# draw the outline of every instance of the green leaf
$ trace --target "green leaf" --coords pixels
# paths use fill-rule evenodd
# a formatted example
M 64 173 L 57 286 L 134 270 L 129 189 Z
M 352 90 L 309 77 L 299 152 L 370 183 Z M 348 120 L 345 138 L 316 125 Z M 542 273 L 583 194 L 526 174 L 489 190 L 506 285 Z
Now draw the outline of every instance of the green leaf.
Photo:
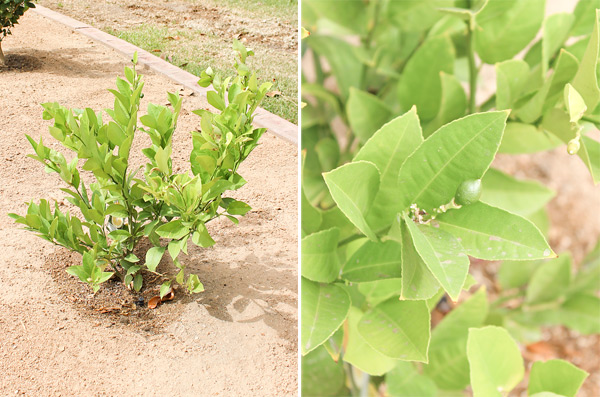
M 463 390 L 469 383 L 469 363 L 467 359 L 467 340 L 469 327 L 480 327 L 484 322 L 488 313 L 488 304 L 485 289 L 482 287 L 470 298 L 452 310 L 433 330 L 429 350 L 429 364 L 424 367 L 424 374 L 433 379 L 438 387 L 445 390 Z
M 367 216 L 368 222 L 376 231 L 385 228 L 391 224 L 396 214 L 402 210 L 397 203 L 397 178 L 399 170 L 406 159 L 423 141 L 420 124 L 414 107 L 410 111 L 386 124 L 369 139 L 356 155 L 354 161 L 364 160 L 373 163 L 381 171 L 381 181 L 380 186 Z
M 600 100 L 600 89 L 598 80 L 597 69 L 599 63 L 600 43 L 600 30 L 599 26 L 600 20 L 600 10 L 595 10 L 595 15 L 594 28 L 589 41 L 578 71 L 572 81 L 572 85 L 583 98 L 587 107 L 589 114 L 593 111 Z
M 511 59 L 495 64 L 496 76 L 496 109 L 500 110 L 505 109 L 511 109 L 515 103 L 520 97 L 526 82 L 529 77 L 529 67 L 527 63 L 522 60 Z
M 459 295 L 466 278 L 469 266 L 469 260 L 457 239 L 450 234 L 438 229 L 424 225 L 417 225 L 404 213 L 404 218 L 415 247 L 419 255 L 435 278 L 454 301 L 457 301 Z
M 160 298 L 162 299 L 165 295 L 171 291 L 171 281 L 169 280 L 170 281 L 165 281 L 161 286 L 159 292 Z
M 587 35 L 591 31 L 592 31 L 596 20 L 594 10 L 600 8 L 600 0 L 579 0 L 575 9 L 573 13 L 575 17 L 575 21 L 572 28 L 571 35 L 574 36 Z
M 498 170 L 491 168 L 484 176 L 482 180 L 482 191 L 481 200 L 486 203 L 524 217 L 532 214 L 545 206 L 554 196 L 555 192 L 536 181 L 518 180 Z
M 466 253 L 471 256 L 482 259 L 491 260 L 508 260 L 512 259 L 521 260 L 548 259 L 556 256 L 539 230 L 528 220 L 519 216 L 489 205 L 480 201 L 457 210 L 451 210 L 438 216 L 432 225 L 439 223 L 440 229 L 448 232 L 458 238 Z
M 383 301 L 384 301 L 393 296 L 400 297 L 402 285 L 400 278 L 393 278 L 391 279 L 386 279 L 370 282 L 363 282 L 358 285 L 358 290 L 366 299 L 369 304 L 373 306 L 378 304 Z
M 366 29 L 368 13 L 366 4 L 359 2 L 346 2 L 342 8 L 337 0 L 308 0 L 301 5 L 304 7 L 309 6 L 322 17 L 334 22 L 355 33 L 364 33 Z
M 325 57 L 330 65 L 343 99 L 348 98 L 350 87 L 357 87 L 361 79 L 362 65 L 356 56 L 353 47 L 345 41 L 337 38 L 325 36 L 312 35 L 305 39 L 306 44 L 318 54 Z
M 331 396 L 336 395 L 343 389 L 345 382 L 345 373 L 342 361 L 335 362 L 324 347 L 319 347 L 301 358 L 301 368 L 302 372 L 301 387 L 301 392 L 303 396 Z
M 226 107 L 225 103 L 223 99 L 217 92 L 213 91 L 208 91 L 207 96 L 208 103 L 218 110 L 224 111 L 225 107 Z
M 570 84 L 566 84 L 564 90 L 564 100 L 567 111 L 570 117 L 570 122 L 575 123 L 579 121 L 584 114 L 587 109 L 585 102 L 581 96 L 574 87 Z
M 301 219 L 302 227 L 302 231 L 307 234 L 310 234 L 318 231 L 322 222 L 322 212 L 311 204 L 306 197 L 303 187 L 301 190 L 301 211 L 302 215 Z
M 371 94 L 351 87 L 348 101 L 346 107 L 346 112 L 350 126 L 355 136 L 359 138 L 361 142 L 365 142 L 384 124 L 392 118 L 393 113 L 382 100 Z
M 185 226 L 181 220 L 174 220 L 159 226 L 156 230 L 156 232 L 160 237 L 174 239 L 180 239 L 190 233 L 189 227 Z
M 529 305 L 533 305 L 555 301 L 561 297 L 565 292 L 570 283 L 571 273 L 571 255 L 565 252 L 556 259 L 545 262 L 536 268 L 531 278 L 527 289 L 525 302 Z
M 166 247 L 152 247 L 147 251 L 146 256 L 146 260 L 145 265 L 151 272 L 155 272 L 158 265 L 165 251 Z
M 427 352 L 430 334 L 430 314 L 425 301 L 400 301 L 396 298 L 391 298 L 371 309 L 362 317 L 358 325 L 358 330 L 360 334 L 371 347 L 388 357 L 408 361 L 414 361 L 427 362 Z
M 233 200 L 227 206 L 227 212 L 232 215 L 240 215 L 242 216 L 252 209 L 249 205 L 241 201 Z
M 467 354 L 470 367 L 470 376 L 474 397 L 491 397 L 496 396 L 501 397 L 508 394 L 521 380 L 524 375 L 523 359 L 516 343 L 505 329 L 493 326 L 481 328 L 470 328 L 467 343 Z
M 351 364 L 362 371 L 375 376 L 380 376 L 391 370 L 396 365 L 397 360 L 388 357 L 375 350 L 367 344 L 358 331 L 358 323 L 364 313 L 361 310 L 353 306 L 351 306 L 348 318 L 347 344 L 343 360 Z
M 569 32 L 573 24 L 575 19 L 572 14 L 564 13 L 551 14 L 545 19 L 543 25 L 542 50 L 542 75 L 545 75 L 547 71 L 547 67 L 551 59 L 555 54 L 557 50 L 561 47 L 569 36 Z
M 339 238 L 339 229 L 334 227 L 330 229 L 324 230 L 307 236 L 302 239 L 301 248 L 301 258 L 302 262 L 301 271 L 302 276 L 312 281 L 328 283 L 333 281 L 338 278 L 340 270 L 340 266 L 337 253 L 337 246 Z
M 498 281 L 504 290 L 520 287 L 528 283 L 536 269 L 544 262 L 541 261 L 503 261 L 497 275 Z
M 530 0 L 526 1 L 516 0 L 488 0 L 482 8 L 475 14 L 473 35 L 474 47 L 481 60 L 486 63 L 493 64 L 513 57 L 529 44 L 534 39 L 542 24 L 544 16 L 545 0 Z
M 429 270 L 417 251 L 413 239 L 406 222 L 398 217 L 397 223 L 392 228 L 390 234 L 394 234 L 394 230 L 400 228 L 401 232 L 400 236 L 395 237 L 397 240 L 402 241 L 402 280 L 401 299 L 418 300 L 425 300 L 434 296 L 440 288 L 439 283 Z
M 301 349 L 302 355 L 305 355 L 321 345 L 331 337 L 344 321 L 348 315 L 350 307 L 350 297 L 344 289 L 336 285 L 320 284 L 313 282 L 303 278 L 301 281 L 301 296 L 302 302 L 301 319 L 302 323 L 301 328 Z
M 566 361 L 557 359 L 541 362 L 534 362 L 529 376 L 528 393 L 530 395 L 543 392 L 550 392 L 567 397 L 575 397 L 578 391 L 589 374 Z
M 438 113 L 440 108 L 442 95 L 442 84 L 440 76 L 440 71 L 452 75 L 455 55 L 452 42 L 448 36 L 444 35 L 427 39 L 410 58 L 405 67 L 398 86 L 399 101 L 403 109 L 410 109 L 414 104 L 421 120 L 426 121 L 433 119 Z
M 133 282 L 133 287 L 136 292 L 139 292 L 141 288 L 143 283 L 143 279 L 142 274 L 139 273 L 135 275 Z
M 499 149 L 499 153 L 517 154 L 530 153 L 534 153 L 542 151 L 550 150 L 562 145 L 561 140 L 552 135 L 540 128 L 536 128 L 534 125 L 515 122 L 508 122 L 505 129 L 503 138 Z
M 385 377 L 388 395 L 395 397 L 434 397 L 438 396 L 437 389 L 435 383 L 429 378 L 420 374 L 416 369 L 412 363 L 399 361 L 394 369 L 387 373 Z
M 379 189 L 380 183 L 380 173 L 376 166 L 372 163 L 365 161 L 356 161 L 358 162 L 349 163 L 323 174 L 324 179 L 334 200 L 337 204 L 339 208 L 354 225 L 363 233 L 373 241 L 379 240 L 376 235 L 366 221 L 366 215 Z M 357 181 L 360 181 L 360 185 L 357 189 Z
M 427 138 L 435 131 L 442 126 L 454 120 L 464 116 L 467 108 L 467 98 L 464 90 L 458 79 L 454 75 L 440 72 L 441 84 L 441 101 L 439 111 L 435 118 L 430 121 L 424 128 L 424 137 Z
M 562 49 L 555 64 L 554 70 L 551 76 L 547 78 L 543 85 L 536 94 L 523 105 L 519 106 L 515 114 L 522 121 L 526 123 L 532 123 L 537 121 L 542 116 L 544 111 L 553 107 L 556 102 L 559 98 L 565 84 L 572 79 L 577 71 L 578 65 L 577 59 L 571 54 Z
M 401 251 L 402 247 L 399 243 L 394 241 L 378 242 L 366 241 L 352 256 L 343 267 L 342 278 L 349 281 L 358 282 L 362 282 L 373 281 L 390 278 L 399 278 L 401 275 Z
M 575 294 L 565 301 L 558 311 L 555 312 L 561 323 L 572 329 L 586 335 L 596 334 L 600 333 L 600 316 L 597 315 L 600 313 L 600 299 L 596 296 L 585 294 Z
M 201 223 L 197 226 L 197 230 L 192 234 L 192 242 L 197 245 L 201 247 L 212 247 L 215 243 L 214 239 L 212 238 L 205 225 Z
M 400 208 L 405 209 L 415 202 L 422 209 L 430 213 L 435 208 L 448 203 L 454 196 L 459 185 L 466 180 L 480 179 L 488 168 L 495 155 L 501 140 L 506 120 L 508 115 L 506 111 L 481 113 L 470 115 L 446 125 L 438 130 L 413 152 L 404 163 L 399 174 L 399 196 L 397 200 L 401 203 Z

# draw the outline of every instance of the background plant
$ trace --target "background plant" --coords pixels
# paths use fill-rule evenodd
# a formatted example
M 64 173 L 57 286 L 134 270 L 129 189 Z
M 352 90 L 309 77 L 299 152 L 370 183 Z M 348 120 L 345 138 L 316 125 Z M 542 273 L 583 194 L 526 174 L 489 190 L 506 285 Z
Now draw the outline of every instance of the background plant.
M 586 135 L 600 125 L 598 1 L 580 1 L 573 13 L 544 16 L 544 1 L 345 1 L 303 1 L 303 26 L 312 34 L 303 41 L 304 70 L 302 90 L 305 106 L 302 116 L 302 333 L 301 338 L 303 395 L 362 394 L 386 389 L 389 395 L 421 396 L 458 393 L 469 385 L 476 396 L 506 395 L 524 376 L 523 361 L 514 340 L 530 342 L 539 336 L 539 325 L 563 324 L 585 334 L 600 332 L 597 314 L 600 310 L 598 253 L 595 249 L 573 277 L 569 253 L 557 259 L 545 239 L 549 224 L 544 208 L 555 192 L 536 182 L 519 180 L 489 166 L 497 153 L 534 153 L 567 144 L 566 150 L 583 160 L 596 184 L 600 143 Z M 430 313 L 445 294 L 457 302 L 462 291 L 476 284 L 468 273 L 469 257 L 503 262 L 499 277 L 505 280 L 501 295 L 489 304 L 485 289 L 480 289 L 431 330 Z M 564 361 L 535 364 L 530 374 L 529 393 L 550 392 L 560 395 L 575 395 L 586 374 Z M 497 90 L 486 98 L 476 98 L 480 70 L 487 65 L 494 65 Z M 454 200 L 462 183 L 481 180 L 481 200 L 459 207 Z M 559 385 L 551 382 L 560 367 L 566 372 Z M 524 56 L 516 56 L 530 44 Z
M 49 133 L 75 155 L 68 161 L 62 154 L 27 136 L 36 153 L 31 157 L 44 164 L 48 172 L 57 174 L 69 187 L 61 189 L 68 194 L 66 199 L 77 208 L 83 219 L 61 211 L 57 203 L 52 206 L 44 198 L 38 203 L 30 202 L 26 216 L 9 215 L 46 240 L 83 254 L 83 265 L 72 266 L 66 271 L 77 276 L 97 291 L 101 283 L 116 275 L 128 286 L 139 292 L 143 281 L 141 270 L 155 272 L 164 252 L 168 252 L 179 271 L 161 285 L 161 297 L 170 291 L 173 281 L 185 286 L 189 292 L 202 292 L 203 286 L 196 274 L 185 274 L 185 267 L 178 258 L 181 252 L 187 253 L 189 241 L 201 247 L 211 247 L 214 243 L 205 225 L 220 216 L 225 216 L 237 224 L 235 216 L 247 213 L 251 209 L 246 203 L 223 196 L 226 191 L 238 189 L 247 182 L 236 172 L 240 165 L 257 145 L 265 129 L 252 127 L 254 112 L 270 87 L 270 83 L 257 84 L 256 75 L 248 71 L 245 60 L 254 53 L 236 41 L 234 46 L 239 58 L 235 64 L 236 76 L 224 78 L 208 69 L 202 73 L 199 84 L 205 87 L 212 85 L 214 91 L 208 91 L 207 101 L 218 110 L 217 114 L 203 109 L 193 112 L 201 116 L 201 130 L 192 132 L 193 148 L 190 158 L 191 173 L 173 173 L 172 141 L 183 99 L 172 93 L 167 94 L 171 108 L 149 103 L 147 114 L 139 117 L 142 126 L 138 126 L 138 114 L 144 83 L 136 71 L 137 53 L 133 60 L 134 68 L 125 68 L 125 79 L 117 78 L 117 90 L 108 90 L 115 96 L 114 107 L 105 111 L 113 121 L 103 122 L 102 113 L 96 113 L 91 109 L 67 109 L 56 103 L 44 103 L 44 118 L 54 120 Z M 141 151 L 147 159 L 145 164 L 136 168 L 129 161 L 130 150 L 138 128 L 148 134 L 152 144 Z M 148 250 L 144 261 L 135 255 L 136 247 L 144 236 L 154 245 Z M 83 163 L 82 170 L 94 175 L 95 182 L 86 185 L 84 181 L 89 175 L 81 174 L 78 166 L 81 159 Z M 161 245 L 161 238 L 168 241 L 166 246 Z
M 18 23 L 18 19 L 30 8 L 35 8 L 33 1 L 11 0 L 1 0 L 0 5 L 0 65 L 5 64 L 5 57 L 2 48 L 2 41 L 6 36 L 11 34 L 11 28 Z

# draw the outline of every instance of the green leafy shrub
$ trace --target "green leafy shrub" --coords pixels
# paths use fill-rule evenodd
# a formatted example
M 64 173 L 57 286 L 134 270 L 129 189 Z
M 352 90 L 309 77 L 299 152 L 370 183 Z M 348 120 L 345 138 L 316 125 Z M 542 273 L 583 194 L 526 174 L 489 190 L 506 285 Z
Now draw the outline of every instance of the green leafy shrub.
M 192 132 L 193 148 L 190 158 L 191 173 L 174 173 L 172 158 L 172 141 L 183 99 L 176 94 L 168 93 L 169 107 L 149 104 L 147 114 L 139 117 L 142 126 L 138 127 L 138 112 L 144 83 L 135 70 L 136 55 L 133 68 L 125 68 L 125 79 L 117 78 L 117 90 L 109 90 L 115 97 L 113 108 L 105 110 L 112 120 L 104 123 L 101 112 L 96 114 L 92 109 L 67 109 L 56 103 L 44 103 L 44 119 L 55 121 L 49 133 L 75 155 L 68 161 L 62 154 L 27 136 L 35 152 L 31 157 L 44 164 L 48 172 L 57 174 L 69 187 L 60 189 L 68 195 L 66 199 L 79 210 L 83 218 L 78 218 L 43 199 L 38 203 L 30 202 L 26 215 L 9 214 L 17 221 L 46 240 L 83 254 L 83 264 L 70 267 L 67 271 L 88 283 L 96 292 L 102 283 L 115 275 L 137 291 L 142 287 L 142 270 L 155 272 L 164 252 L 168 251 L 179 271 L 162 285 L 161 296 L 167 294 L 173 281 L 185 286 L 189 292 L 201 292 L 203 287 L 197 275 L 185 273 L 185 267 L 178 259 L 180 252 L 186 253 L 190 241 L 200 247 L 211 247 L 214 243 L 206 227 L 207 223 L 223 215 L 238 224 L 236 216 L 245 214 L 251 209 L 247 204 L 224 196 L 226 191 L 240 189 L 246 182 L 237 172 L 238 168 L 256 146 L 265 129 L 252 127 L 254 112 L 269 88 L 271 83 L 265 83 L 258 87 L 255 74 L 251 74 L 245 64 L 246 57 L 253 54 L 236 41 L 239 58 L 235 65 L 237 72 L 235 76 L 225 78 L 206 69 L 199 83 L 204 86 L 212 85 L 215 91 L 208 91 L 208 101 L 219 111 L 198 110 L 193 112 L 201 116 L 201 130 Z M 147 163 L 134 169 L 128 160 L 137 129 L 149 134 L 151 146 L 142 149 Z M 142 261 L 133 251 L 144 236 L 153 244 Z M 83 180 L 93 175 L 95 182 L 87 184 Z M 161 246 L 161 238 L 169 243 Z
M 33 1 L 11 0 L 1 0 L 0 5 L 0 65 L 5 64 L 5 58 L 2 49 L 2 41 L 7 35 L 11 34 L 11 28 L 18 23 L 18 19 L 30 8 L 35 8 Z
M 302 319 L 301 332 L 303 396 L 380 394 L 402 396 L 460 395 L 470 385 L 475 396 L 506 396 L 525 376 L 523 360 L 515 340 L 528 344 L 540 337 L 539 326 L 562 324 L 585 334 L 600 333 L 599 265 L 597 249 L 573 277 L 570 256 L 566 252 L 557 257 L 547 242 L 548 219 L 544 206 L 556 193 L 537 182 L 519 180 L 490 166 L 497 153 L 520 154 L 542 151 L 565 145 L 568 152 L 578 156 L 588 168 L 595 184 L 599 182 L 600 143 L 586 135 L 600 125 L 599 48 L 600 1 L 580 1 L 573 13 L 544 16 L 545 0 L 346 1 L 303 0 L 303 26 L 311 33 L 303 39 L 303 73 L 302 150 Z M 574 396 L 588 374 L 565 362 L 556 360 L 534 364 L 529 383 L 529 394 Z M 485 288 L 480 288 L 432 328 L 431 313 L 446 295 L 455 302 L 476 283 L 469 273 L 470 258 L 503 262 L 499 275 L 503 287 L 491 303 Z M 477 98 L 480 70 L 494 64 L 497 89 L 486 98 Z M 530 44 L 523 60 L 515 57 Z

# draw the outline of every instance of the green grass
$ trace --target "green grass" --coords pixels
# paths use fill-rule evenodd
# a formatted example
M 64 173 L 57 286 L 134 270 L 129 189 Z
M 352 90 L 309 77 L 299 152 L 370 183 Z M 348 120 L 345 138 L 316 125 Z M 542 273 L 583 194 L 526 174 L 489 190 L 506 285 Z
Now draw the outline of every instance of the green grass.
M 107 32 L 146 50 L 158 56 L 165 54 L 165 58 L 175 65 L 197 76 L 209 66 L 214 70 L 224 75 L 233 74 L 234 53 L 231 47 L 222 50 L 223 40 L 214 35 L 207 34 L 202 36 L 202 40 L 198 40 L 196 32 L 183 29 L 175 29 L 148 24 L 144 24 L 127 30 L 119 31 L 107 28 Z M 280 91 L 283 95 L 271 98 L 265 98 L 262 107 L 267 110 L 297 124 L 297 79 L 295 62 L 286 62 L 280 59 L 274 59 L 257 51 L 256 56 L 249 59 L 248 63 L 252 70 L 256 71 L 259 81 L 269 81 L 273 83 L 272 91 Z M 177 41 L 168 37 L 179 37 Z

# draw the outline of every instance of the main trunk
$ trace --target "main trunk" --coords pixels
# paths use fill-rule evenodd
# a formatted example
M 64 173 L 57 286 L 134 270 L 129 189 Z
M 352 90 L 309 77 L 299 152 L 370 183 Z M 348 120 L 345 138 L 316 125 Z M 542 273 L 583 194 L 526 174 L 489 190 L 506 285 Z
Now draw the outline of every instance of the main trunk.
M 5 58 L 2 49 L 2 42 L 0 39 L 0 66 L 6 65 L 5 64 Z

